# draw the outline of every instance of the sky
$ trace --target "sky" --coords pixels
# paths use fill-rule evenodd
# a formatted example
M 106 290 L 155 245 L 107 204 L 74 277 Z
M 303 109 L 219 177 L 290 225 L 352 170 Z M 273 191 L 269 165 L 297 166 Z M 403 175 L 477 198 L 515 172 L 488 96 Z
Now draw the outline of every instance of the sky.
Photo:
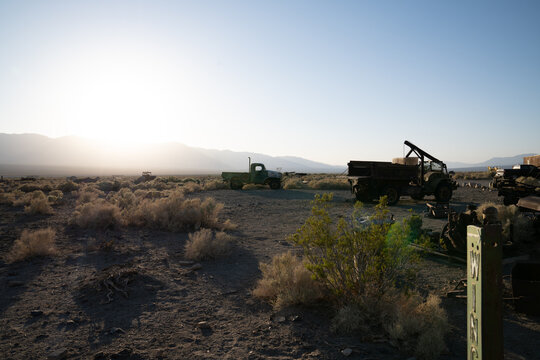
M 524 153 L 540 153 L 540 4 L 536 1 L 214 1 L 0 1 L 0 133 L 34 133 L 54 137 L 73 135 L 119 143 L 142 142 L 179 142 L 194 147 L 256 152 L 274 156 L 291 155 L 335 165 L 344 165 L 351 159 L 389 161 L 404 154 L 403 140 L 409 140 L 443 161 L 478 162 L 497 156 L 511 156 Z

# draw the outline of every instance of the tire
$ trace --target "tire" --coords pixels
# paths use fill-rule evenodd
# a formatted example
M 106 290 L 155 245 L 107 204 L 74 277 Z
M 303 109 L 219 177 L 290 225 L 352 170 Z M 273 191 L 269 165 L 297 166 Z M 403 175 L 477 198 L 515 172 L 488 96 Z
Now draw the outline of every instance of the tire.
M 242 188 L 243 186 L 242 182 L 237 179 L 232 179 L 230 182 L 230 188 L 234 190 L 237 190 Z
M 435 197 L 437 202 L 445 202 L 443 203 L 449 202 L 452 196 L 452 189 L 450 185 L 445 183 L 444 184 L 440 184 L 437 188 L 435 192 Z
M 274 190 L 280 189 L 281 187 L 281 182 L 278 180 L 274 180 L 269 182 L 269 187 Z
M 392 186 L 387 186 L 383 191 L 381 195 L 382 196 L 387 196 L 387 204 L 390 206 L 394 205 L 399 201 L 400 195 L 398 189 Z
M 353 189 L 353 191 L 357 200 L 361 202 L 367 202 L 370 200 L 369 197 L 368 193 L 365 191 L 360 191 L 358 187 L 356 185 Z

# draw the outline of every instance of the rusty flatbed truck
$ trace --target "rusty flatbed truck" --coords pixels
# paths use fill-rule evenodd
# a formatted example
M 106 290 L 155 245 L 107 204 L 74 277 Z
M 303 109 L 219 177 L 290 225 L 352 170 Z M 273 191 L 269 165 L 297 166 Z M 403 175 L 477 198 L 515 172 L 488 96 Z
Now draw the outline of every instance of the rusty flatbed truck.
M 447 202 L 451 199 L 453 190 L 457 188 L 456 182 L 452 180 L 444 163 L 406 140 L 404 144 L 410 148 L 405 158 L 397 158 L 390 162 L 362 161 L 349 161 L 348 166 L 348 180 L 351 186 L 351 190 L 359 201 L 370 201 L 386 195 L 388 199 L 388 204 L 393 205 L 397 203 L 401 195 L 408 195 L 415 199 L 419 200 L 428 195 L 435 195 L 437 202 Z M 410 155 L 414 153 L 416 157 Z
M 230 184 L 231 189 L 241 189 L 246 184 L 261 184 L 268 185 L 272 189 L 281 189 L 281 182 L 282 174 L 276 171 L 266 170 L 265 165 L 261 163 L 251 163 L 250 160 L 249 168 L 249 172 L 222 172 L 222 179 Z

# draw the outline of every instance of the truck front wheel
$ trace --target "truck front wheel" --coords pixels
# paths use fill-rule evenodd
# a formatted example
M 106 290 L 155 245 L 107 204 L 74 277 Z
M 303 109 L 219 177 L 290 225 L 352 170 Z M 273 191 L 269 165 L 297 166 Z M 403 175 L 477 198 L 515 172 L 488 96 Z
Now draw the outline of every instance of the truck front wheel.
M 452 196 L 452 189 L 450 185 L 448 184 L 440 184 L 437 188 L 435 192 L 435 197 L 437 202 L 449 202 Z
M 357 186 L 354 186 L 353 191 L 357 200 L 363 202 L 367 202 L 370 200 L 368 195 L 367 191 L 361 189 Z
M 387 186 L 383 191 L 381 195 L 383 196 L 387 196 L 387 204 L 390 205 L 394 205 L 399 201 L 400 195 L 398 189 L 392 186 Z

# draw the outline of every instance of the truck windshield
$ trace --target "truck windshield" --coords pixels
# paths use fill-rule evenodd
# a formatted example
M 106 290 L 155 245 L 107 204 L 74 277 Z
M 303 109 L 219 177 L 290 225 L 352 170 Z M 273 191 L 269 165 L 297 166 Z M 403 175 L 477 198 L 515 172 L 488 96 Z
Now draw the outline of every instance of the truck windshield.
M 431 161 L 429 162 L 424 164 L 424 168 L 426 172 L 431 171 L 442 171 L 442 166 L 438 163 Z

